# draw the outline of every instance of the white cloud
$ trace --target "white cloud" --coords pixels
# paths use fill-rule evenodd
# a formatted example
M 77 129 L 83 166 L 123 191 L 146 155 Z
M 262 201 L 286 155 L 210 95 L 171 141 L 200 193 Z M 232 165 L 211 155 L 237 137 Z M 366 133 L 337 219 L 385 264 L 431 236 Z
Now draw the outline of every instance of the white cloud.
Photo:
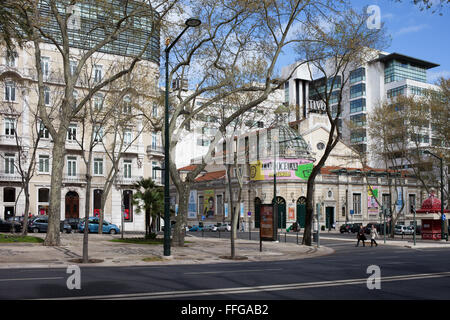
M 394 36 L 398 36 L 406 34 L 411 33 L 417 32 L 430 27 L 429 25 L 425 24 L 422 24 L 418 25 L 410 26 L 402 28 L 396 32 L 395 31 Z
M 434 83 L 435 82 L 441 77 L 448 78 L 450 77 L 450 71 L 448 70 L 443 70 L 439 71 L 428 71 L 427 74 L 427 78 L 428 82 Z

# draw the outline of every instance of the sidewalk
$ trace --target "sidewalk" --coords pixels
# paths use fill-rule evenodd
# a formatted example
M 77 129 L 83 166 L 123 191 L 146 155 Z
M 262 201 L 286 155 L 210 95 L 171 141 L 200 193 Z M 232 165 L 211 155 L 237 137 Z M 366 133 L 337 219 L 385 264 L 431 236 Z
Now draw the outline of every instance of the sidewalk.
M 89 234 L 89 259 L 102 259 L 104 261 L 99 263 L 90 263 L 82 266 L 137 266 L 187 264 L 226 263 L 253 261 L 268 261 L 300 259 L 313 257 L 335 253 L 333 249 L 322 246 L 319 248 L 281 242 L 263 242 L 263 251 L 259 252 L 259 241 L 236 240 L 236 256 L 245 257 L 245 260 L 231 260 L 222 257 L 230 255 L 230 239 L 206 238 L 187 236 L 184 240 L 189 242 L 183 247 L 171 247 L 171 256 L 163 257 L 163 245 L 134 244 L 108 241 L 122 236 L 118 235 L 105 235 Z M 73 234 L 61 234 L 61 247 L 46 247 L 41 244 L 19 243 L 0 244 L 0 269 L 7 268 L 35 268 L 66 267 L 77 263 L 69 261 L 82 257 L 82 244 L 83 234 L 77 233 Z M 31 234 L 44 239 L 46 234 Z M 138 235 L 127 235 L 126 238 L 143 237 Z M 148 262 L 142 260 L 148 257 Z
M 416 239 L 416 246 L 412 239 L 404 240 L 392 240 L 386 239 L 386 243 L 384 243 L 384 237 L 380 235 L 376 240 L 379 245 L 397 246 L 416 249 L 425 248 L 446 248 L 450 249 L 450 241 L 440 241 L 426 240 Z M 329 240 L 341 241 L 354 242 L 356 243 L 356 237 L 353 239 L 342 238 L 324 235 L 320 234 L 320 239 Z M 366 242 L 370 243 L 370 236 L 366 236 L 367 238 Z

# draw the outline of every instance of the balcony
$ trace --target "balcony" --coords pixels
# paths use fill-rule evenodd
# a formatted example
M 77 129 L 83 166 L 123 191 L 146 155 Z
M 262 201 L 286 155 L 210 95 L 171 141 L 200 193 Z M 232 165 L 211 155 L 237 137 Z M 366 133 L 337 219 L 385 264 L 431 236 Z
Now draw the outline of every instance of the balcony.
M 13 174 L 7 173 L 2 172 L 1 174 L 0 172 L 0 181 L 5 182 L 22 182 L 22 178 L 20 174 L 16 173 L 11 173 Z
M 17 146 L 17 144 L 16 139 L 14 135 L 0 135 L 0 145 Z M 20 144 L 20 141 L 19 142 Z
M 162 146 L 158 145 L 148 145 L 146 151 L 148 156 L 149 155 L 159 157 L 164 157 L 164 149 Z
M 117 175 L 115 179 L 115 183 L 121 185 L 132 185 L 139 181 L 144 177 L 142 176 L 136 176 L 126 177 L 123 175 Z
M 65 173 L 63 177 L 62 182 L 64 184 L 82 184 L 86 183 L 86 174 L 84 174 L 78 173 L 74 175 L 70 175 L 70 176 Z

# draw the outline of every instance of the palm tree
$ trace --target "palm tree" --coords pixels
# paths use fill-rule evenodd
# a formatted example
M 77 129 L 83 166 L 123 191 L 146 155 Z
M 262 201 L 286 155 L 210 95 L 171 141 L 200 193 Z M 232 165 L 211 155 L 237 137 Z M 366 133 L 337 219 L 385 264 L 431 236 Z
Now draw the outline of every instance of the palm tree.
M 145 211 L 145 228 L 146 236 L 148 236 L 150 232 L 150 226 L 160 214 L 162 212 L 164 205 L 164 201 L 163 188 L 156 185 L 154 181 L 150 178 L 145 179 L 143 178 L 134 184 L 133 188 L 138 191 L 133 195 L 133 203 L 136 207 L 136 213 L 141 213 L 139 212 Z M 150 218 L 150 216 L 152 221 L 150 224 Z

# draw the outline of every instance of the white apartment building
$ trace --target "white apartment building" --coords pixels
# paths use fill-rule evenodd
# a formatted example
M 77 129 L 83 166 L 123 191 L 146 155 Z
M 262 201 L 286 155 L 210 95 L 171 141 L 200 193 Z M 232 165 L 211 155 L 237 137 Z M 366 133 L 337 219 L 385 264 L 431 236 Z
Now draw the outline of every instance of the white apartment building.
M 0 105 L 0 218 L 5 219 L 11 216 L 48 214 L 53 142 L 48 130 L 44 129 L 41 134 L 36 156 L 36 169 L 30 184 L 30 212 L 24 212 L 25 200 L 21 185 L 21 177 L 17 170 L 19 147 L 16 141 L 16 134 L 21 140 L 20 146 L 29 151 L 27 155 L 31 154 L 30 148 L 32 140 L 36 138 L 36 108 L 38 95 L 33 43 L 28 43 L 22 48 L 17 47 L 14 56 L 7 55 L 5 48 L 0 48 L 0 71 L 2 96 Z M 116 127 L 120 132 L 115 141 L 119 145 L 118 137 L 123 140 L 122 148 L 117 147 L 112 151 L 121 156 L 119 172 L 107 197 L 104 215 L 106 221 L 119 225 L 122 231 L 145 231 L 145 214 L 136 214 L 132 202 L 133 190 L 132 185 L 142 178 L 152 178 L 161 184 L 161 171 L 155 170 L 163 161 L 163 151 L 160 133 L 148 131 L 144 120 L 134 106 L 152 105 L 151 100 L 157 96 L 157 85 L 159 81 L 159 32 L 153 36 L 151 45 L 144 54 L 139 65 L 139 72 L 144 72 L 153 85 L 146 88 L 145 96 L 139 91 L 127 96 L 112 108 L 130 119 L 127 126 Z M 104 133 L 104 128 L 95 126 L 97 146 L 94 146 L 92 168 L 86 168 L 79 143 L 83 138 L 82 115 L 76 115 L 69 127 L 67 134 L 61 197 L 61 219 L 70 218 L 84 218 L 86 201 L 86 172 L 91 171 L 93 177 L 89 208 L 90 216 L 95 215 L 101 207 L 101 195 L 112 164 L 105 149 L 114 142 L 113 132 Z M 140 37 L 131 28 L 111 45 L 96 53 L 86 65 L 86 73 L 90 78 L 80 78 L 76 85 L 75 98 L 82 98 L 87 91 L 89 84 L 100 82 L 108 73 L 112 65 L 136 54 L 141 50 L 140 45 L 146 34 Z M 44 95 L 45 104 L 50 108 L 58 108 L 64 84 L 62 73 L 62 58 L 54 44 L 42 43 L 41 48 L 45 90 Z M 81 52 L 90 48 L 94 38 L 102 35 L 86 32 L 96 20 L 92 20 L 94 10 L 88 2 L 77 5 L 80 12 L 74 16 L 80 18 L 73 26 L 70 40 L 72 61 L 71 66 L 76 67 L 77 58 Z M 95 110 L 101 113 L 107 106 L 110 93 L 106 87 L 95 95 L 92 101 Z M 151 117 L 160 117 L 162 114 L 155 105 L 149 113 Z M 52 33 L 56 28 L 52 29 L 52 23 L 57 23 L 50 20 L 47 26 Z M 128 212 L 122 227 L 121 218 L 123 212 Z M 85 132 L 84 139 L 88 139 L 92 128 Z M 143 26 L 145 32 L 149 32 L 151 26 Z
M 366 119 L 367 115 L 383 102 L 399 95 L 420 95 L 424 89 L 437 89 L 437 86 L 427 83 L 427 70 L 439 66 L 437 64 L 397 53 L 375 52 L 373 58 L 364 65 L 354 67 L 344 73 L 344 78 L 348 80 L 345 87 L 341 88 L 341 79 L 337 75 L 336 95 L 331 97 L 332 111 L 337 103 L 337 90 L 343 90 L 342 111 L 340 123 L 343 141 L 347 143 L 358 150 L 369 152 L 369 166 L 374 167 L 382 166 L 370 156 L 370 138 L 367 132 Z M 315 86 L 319 92 L 324 88 L 324 77 L 312 79 L 306 64 L 297 68 L 290 79 L 285 83 L 285 103 L 296 107 L 295 118 L 289 118 L 294 120 L 308 119 L 311 114 L 324 112 L 314 100 L 318 100 L 315 90 L 311 89 Z M 423 147 L 431 145 L 432 136 L 431 127 L 423 134 Z M 282 72 L 284 78 L 300 63 L 284 67 Z M 346 123 L 351 122 L 359 127 L 350 129 Z

